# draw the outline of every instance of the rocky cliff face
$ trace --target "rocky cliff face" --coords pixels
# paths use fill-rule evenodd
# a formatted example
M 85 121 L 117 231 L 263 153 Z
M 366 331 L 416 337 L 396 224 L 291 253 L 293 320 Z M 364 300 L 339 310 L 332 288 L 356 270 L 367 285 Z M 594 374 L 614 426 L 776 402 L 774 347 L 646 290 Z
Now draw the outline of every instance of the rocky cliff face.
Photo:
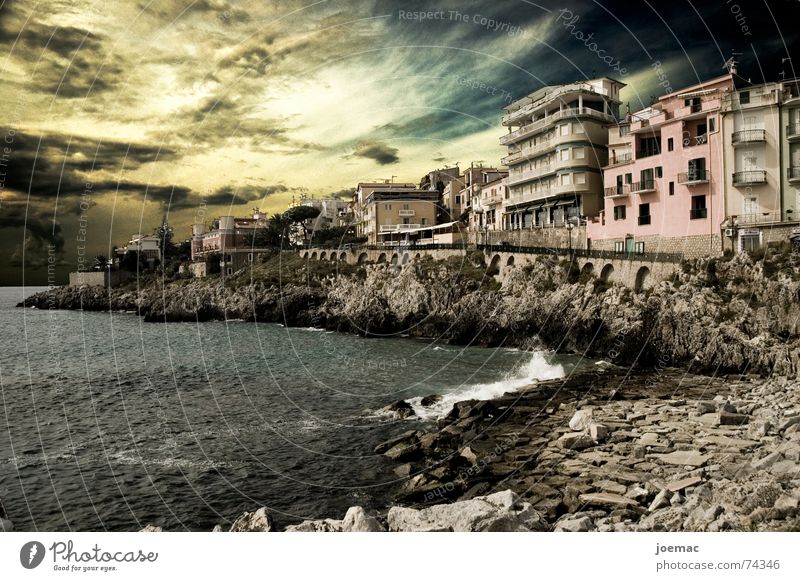
M 452 343 L 528 347 L 534 342 L 564 351 L 583 352 L 620 363 L 645 362 L 664 366 L 690 362 L 694 370 L 746 370 L 795 376 L 800 369 L 800 271 L 791 254 L 778 253 L 756 263 L 744 254 L 725 261 L 710 259 L 685 265 L 672 281 L 664 282 L 643 293 L 590 278 L 583 280 L 569 263 L 543 256 L 532 265 L 515 269 L 500 284 L 488 273 L 480 255 L 438 261 L 423 257 L 400 269 L 387 265 L 368 265 L 331 273 L 329 264 L 282 260 L 283 276 L 259 276 L 258 270 L 222 281 L 218 278 L 166 283 L 154 281 L 137 288 L 127 287 L 109 291 L 93 288 L 61 288 L 29 298 L 24 304 L 41 308 L 136 311 L 148 321 L 206 320 L 231 318 L 320 327 L 364 334 L 396 333 L 419 337 L 435 337 Z

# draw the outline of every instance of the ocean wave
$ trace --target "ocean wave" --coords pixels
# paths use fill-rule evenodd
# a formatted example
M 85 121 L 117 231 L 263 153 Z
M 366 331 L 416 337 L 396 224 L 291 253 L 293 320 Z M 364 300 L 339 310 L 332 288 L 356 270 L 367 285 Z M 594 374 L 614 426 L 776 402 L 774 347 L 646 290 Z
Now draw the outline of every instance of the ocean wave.
M 437 419 L 447 415 L 455 403 L 468 400 L 490 400 L 501 396 L 506 393 L 513 392 L 537 382 L 565 377 L 566 371 L 562 364 L 550 362 L 550 354 L 542 351 L 532 352 L 530 359 L 510 372 L 500 381 L 461 386 L 453 391 L 443 394 L 441 400 L 433 405 L 426 407 L 421 405 L 422 398 L 418 397 L 408 400 L 418 417 L 425 419 Z

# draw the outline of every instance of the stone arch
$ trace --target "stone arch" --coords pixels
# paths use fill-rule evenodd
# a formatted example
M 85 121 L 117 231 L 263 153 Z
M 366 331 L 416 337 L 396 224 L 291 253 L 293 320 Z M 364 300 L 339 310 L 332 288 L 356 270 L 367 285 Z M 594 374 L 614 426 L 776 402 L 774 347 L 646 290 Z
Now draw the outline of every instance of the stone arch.
M 403 254 L 401 264 L 402 265 L 406 265 L 408 262 L 410 258 L 410 254 L 408 253 Z
M 301 256 L 302 256 L 303 259 L 308 259 L 309 257 L 309 253 L 308 251 L 304 251 Z
M 594 267 L 593 263 L 587 261 L 581 269 L 581 277 L 586 278 L 590 276 L 594 273 Z
M 416 253 L 413 258 L 415 259 L 413 260 L 419 260 L 421 257 L 421 253 Z
M 342 262 L 346 261 L 346 252 L 341 252 L 339 256 L 339 260 L 344 261 Z
M 316 260 L 317 258 L 317 254 L 316 252 L 312 252 L 311 256 L 311 260 Z
M 650 270 L 647 266 L 643 266 L 638 269 L 635 280 L 634 289 L 637 293 L 650 287 L 649 281 L 650 277 Z
M 377 261 L 380 265 L 380 263 L 384 263 L 388 260 L 387 259 L 386 253 L 380 253 L 380 254 Z
M 326 258 L 326 251 L 325 253 L 324 251 L 320 253 L 319 258 L 321 260 L 325 260 Z
M 499 273 L 499 267 L 501 262 L 501 258 L 499 254 L 493 256 L 486 274 L 493 276 Z
M 613 265 L 609 263 L 604 266 L 601 272 L 600 278 L 602 282 L 611 282 L 613 279 L 614 269 Z
M 359 255 L 357 262 L 359 264 L 363 264 L 367 262 L 368 258 L 368 254 L 364 252 Z
M 337 261 L 338 257 L 337 253 L 333 251 L 332 251 L 329 256 L 329 260 L 332 262 L 333 262 Z
M 397 253 L 394 253 L 391 258 L 391 265 L 395 266 L 398 264 L 398 260 L 399 258 Z
M 514 255 L 510 255 L 507 260 L 506 262 L 506 266 L 509 267 L 510 267 L 514 266 L 515 262 L 515 258 Z

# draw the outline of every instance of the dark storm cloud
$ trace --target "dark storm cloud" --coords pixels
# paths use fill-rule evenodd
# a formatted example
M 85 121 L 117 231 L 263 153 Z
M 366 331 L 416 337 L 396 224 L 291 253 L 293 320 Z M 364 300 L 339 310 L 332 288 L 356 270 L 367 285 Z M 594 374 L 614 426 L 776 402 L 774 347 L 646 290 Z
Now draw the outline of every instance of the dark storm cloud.
M 345 157 L 347 158 L 360 157 L 373 160 L 381 165 L 390 165 L 399 162 L 398 149 L 390 146 L 382 142 L 376 141 L 369 141 L 356 144 L 353 152 Z
M 262 186 L 244 186 L 238 187 L 234 185 L 228 185 L 217 189 L 209 195 L 203 197 L 203 201 L 209 205 L 237 205 L 260 201 L 269 196 L 290 191 L 290 188 L 282 184 Z
M 107 51 L 105 47 L 106 38 L 87 30 L 72 26 L 62 26 L 46 24 L 36 20 L 36 14 L 30 14 L 17 2 L 10 2 L 0 7 L 0 46 L 5 45 L 9 54 L 31 65 L 30 89 L 40 93 L 68 98 L 83 97 L 91 93 L 99 93 L 113 89 L 118 78 L 124 73 L 126 65 L 119 56 Z
M 329 194 L 328 197 L 334 198 L 347 199 L 352 198 L 354 189 L 346 187 L 335 191 Z
M 98 140 L 79 136 L 68 136 L 59 134 L 37 135 L 17 131 L 9 147 L 11 151 L 5 157 L 5 189 L 40 198 L 47 198 L 76 196 L 90 190 L 94 193 L 105 191 L 122 191 L 127 192 L 149 188 L 155 191 L 158 198 L 164 198 L 163 186 L 151 185 L 120 180 L 98 179 L 92 172 L 118 172 L 122 170 L 134 170 L 145 164 L 160 161 L 174 161 L 179 156 L 176 151 L 151 145 Z M 189 189 L 177 188 L 177 197 L 188 196 Z M 3 134 L 9 134 L 9 130 L 0 128 Z

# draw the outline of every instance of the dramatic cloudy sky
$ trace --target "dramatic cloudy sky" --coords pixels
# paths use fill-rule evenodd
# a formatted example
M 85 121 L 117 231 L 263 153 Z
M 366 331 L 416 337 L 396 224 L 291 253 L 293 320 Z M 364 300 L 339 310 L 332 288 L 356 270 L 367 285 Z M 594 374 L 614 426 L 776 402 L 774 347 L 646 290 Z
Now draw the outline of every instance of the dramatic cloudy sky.
M 651 65 L 660 60 L 673 88 L 717 75 L 733 50 L 740 52 L 740 73 L 755 80 L 774 79 L 783 67 L 792 75 L 791 63 L 780 62 L 797 47 L 800 4 L 793 0 L 724 2 L 574 0 L 556 3 L 521 0 L 414 2 L 310 0 L 113 0 L 0 0 L 0 281 L 7 285 L 43 282 L 50 244 L 62 271 L 76 264 L 78 253 L 104 254 L 136 231 L 150 232 L 167 211 L 179 237 L 188 237 L 190 223 L 226 214 L 244 214 L 254 207 L 280 212 L 301 191 L 318 197 L 344 191 L 362 180 L 393 177 L 416 182 L 426 170 L 458 162 L 498 163 L 501 106 L 543 85 L 609 74 L 630 84 L 623 97 L 636 110 L 662 91 Z M 436 18 L 419 22 L 408 13 L 437 10 Z M 620 62 L 610 67 L 591 48 Z M 590 48 L 575 36 L 594 34 Z

